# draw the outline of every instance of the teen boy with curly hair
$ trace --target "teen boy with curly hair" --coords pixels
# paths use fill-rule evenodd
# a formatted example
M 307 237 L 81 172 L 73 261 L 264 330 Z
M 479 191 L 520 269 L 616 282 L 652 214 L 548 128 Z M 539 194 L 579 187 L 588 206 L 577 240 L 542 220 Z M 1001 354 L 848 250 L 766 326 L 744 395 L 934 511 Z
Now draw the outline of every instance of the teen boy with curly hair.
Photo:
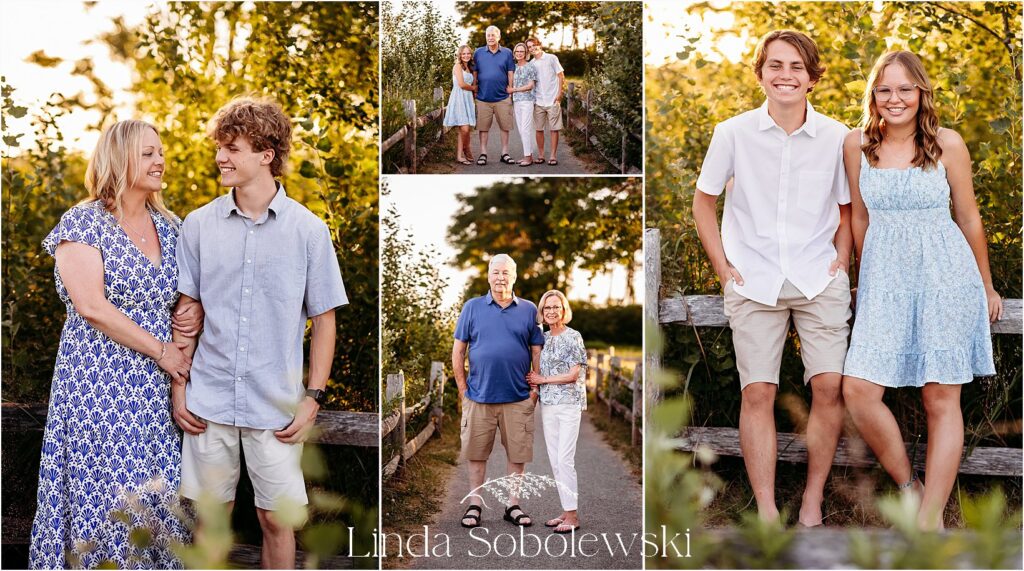
M 216 158 L 222 185 L 232 190 L 186 216 L 176 254 L 180 271 L 178 288 L 185 303 L 198 299 L 205 311 L 205 327 L 195 352 L 189 383 L 174 383 L 172 394 L 175 420 L 184 431 L 181 495 L 195 501 L 201 494 L 232 506 L 240 471 L 239 449 L 245 449 L 246 468 L 253 485 L 257 513 L 263 534 L 262 565 L 266 568 L 292 568 L 295 564 L 294 529 L 274 514 L 288 503 L 305 505 L 307 500 L 300 462 L 303 442 L 314 425 L 330 372 L 335 344 L 334 309 L 348 302 L 327 224 L 287 194 L 276 177 L 282 176 L 291 144 L 291 122 L 276 102 L 245 98 L 234 100 L 216 113 L 208 130 L 218 147 Z M 307 319 L 313 320 L 308 381 L 303 385 L 303 337 Z

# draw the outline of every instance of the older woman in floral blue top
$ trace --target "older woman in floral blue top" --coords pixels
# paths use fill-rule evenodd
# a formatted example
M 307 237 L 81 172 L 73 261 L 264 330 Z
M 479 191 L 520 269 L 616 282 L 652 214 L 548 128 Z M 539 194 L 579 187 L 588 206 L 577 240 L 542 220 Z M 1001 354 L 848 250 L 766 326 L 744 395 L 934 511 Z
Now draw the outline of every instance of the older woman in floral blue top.
M 571 309 L 564 293 L 551 289 L 540 298 L 538 320 L 547 327 L 540 363 L 540 373 L 528 373 L 529 384 L 539 387 L 539 396 L 546 446 L 557 486 L 563 511 L 561 515 L 545 522 L 546 526 L 555 528 L 554 533 L 570 533 L 579 528 L 577 478 L 574 461 L 582 411 L 586 408 L 585 372 L 587 357 L 581 334 L 565 325 L 572 319 Z

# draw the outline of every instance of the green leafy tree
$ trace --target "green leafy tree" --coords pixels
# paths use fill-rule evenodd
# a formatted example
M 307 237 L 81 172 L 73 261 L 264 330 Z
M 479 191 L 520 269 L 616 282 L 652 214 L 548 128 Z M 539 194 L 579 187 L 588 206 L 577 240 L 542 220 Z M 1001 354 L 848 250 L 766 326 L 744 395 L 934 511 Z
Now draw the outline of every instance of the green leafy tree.
M 381 61 L 384 72 L 382 79 L 382 125 L 385 138 L 398 131 L 407 121 L 402 101 L 411 100 L 416 102 L 418 116 L 447 103 L 447 95 L 441 103 L 434 100 L 434 88 L 441 87 L 445 94 L 451 93 L 453 79 L 451 74 L 456 50 L 459 44 L 453 19 L 442 16 L 436 6 L 429 2 L 405 2 L 398 12 L 390 1 L 383 1 L 381 7 Z M 387 172 L 397 172 L 397 165 L 404 164 L 401 144 L 383 154 L 383 163 Z M 421 128 L 422 136 L 436 135 L 438 126 L 433 124 Z
M 631 275 L 637 270 L 640 246 L 641 202 L 641 184 L 639 179 L 552 178 L 535 178 L 494 183 L 469 195 L 458 195 L 462 204 L 447 232 L 449 241 L 457 250 L 456 263 L 463 268 L 476 267 L 478 275 L 467 284 L 467 295 L 479 295 L 487 290 L 486 271 L 488 259 L 498 253 L 507 253 L 516 261 L 518 277 L 516 288 L 518 295 L 535 300 L 548 289 L 572 290 L 571 272 L 576 267 L 597 272 L 606 271 L 616 264 L 626 267 Z
M 381 304 L 383 346 L 381 368 L 386 375 L 404 371 L 407 384 L 407 401 L 412 402 L 423 396 L 432 360 L 448 364 L 451 353 L 455 316 L 451 307 L 445 307 L 440 303 L 448 281 L 439 274 L 436 263 L 439 254 L 434 249 L 418 249 L 408 231 L 402 228 L 398 212 L 392 206 L 383 218 L 382 280 L 383 286 Z

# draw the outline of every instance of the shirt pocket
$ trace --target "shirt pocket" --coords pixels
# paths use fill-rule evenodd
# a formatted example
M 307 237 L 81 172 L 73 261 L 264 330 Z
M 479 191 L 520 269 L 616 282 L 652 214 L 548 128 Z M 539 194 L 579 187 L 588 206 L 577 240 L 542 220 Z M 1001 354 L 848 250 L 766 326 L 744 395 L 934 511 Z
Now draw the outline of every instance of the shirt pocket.
M 826 202 L 832 194 L 832 185 L 834 173 L 830 171 L 818 171 L 809 170 L 799 173 L 798 184 L 798 206 L 800 210 L 813 214 L 820 214 Z
M 263 292 L 268 298 L 289 302 L 303 302 L 305 291 L 305 271 L 300 262 L 288 257 L 277 256 L 266 259 L 260 267 L 260 273 L 257 280 Z

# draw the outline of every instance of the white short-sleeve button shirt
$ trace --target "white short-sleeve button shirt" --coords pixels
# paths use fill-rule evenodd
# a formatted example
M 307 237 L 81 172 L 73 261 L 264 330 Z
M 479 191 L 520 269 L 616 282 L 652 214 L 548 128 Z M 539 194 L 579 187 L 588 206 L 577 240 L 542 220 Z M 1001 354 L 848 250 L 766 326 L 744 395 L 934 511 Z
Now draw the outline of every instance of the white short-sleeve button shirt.
M 734 284 L 734 291 L 751 300 L 771 306 L 776 304 L 780 290 L 787 279 L 809 300 L 821 293 L 834 277 L 827 272 L 837 255 L 833 241 L 840 222 L 839 205 L 851 203 L 843 160 L 843 141 L 849 129 L 842 123 L 818 113 L 808 103 L 805 124 L 789 135 L 770 118 L 767 100 L 762 106 L 719 123 L 716 127 L 697 182 L 697 190 L 710 195 L 720 195 L 731 178 L 734 182 L 726 195 L 722 225 L 723 244 L 727 258 L 743 277 L 744 285 Z

